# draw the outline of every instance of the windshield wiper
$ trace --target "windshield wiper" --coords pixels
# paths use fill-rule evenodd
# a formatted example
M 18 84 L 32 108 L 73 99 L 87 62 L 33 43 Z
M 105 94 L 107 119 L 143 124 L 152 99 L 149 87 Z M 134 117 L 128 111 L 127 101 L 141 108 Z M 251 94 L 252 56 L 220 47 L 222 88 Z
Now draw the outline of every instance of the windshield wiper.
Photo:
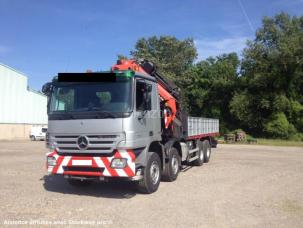
M 99 107 L 89 107 L 85 110 L 90 111 L 100 111 L 103 110 Z
M 100 111 L 102 112 L 98 112 L 96 113 L 97 117 L 102 118 L 117 118 L 117 115 L 107 111 L 101 111 L 103 110 L 99 107 L 90 107 L 86 109 L 89 111 Z
M 69 117 L 71 119 L 75 119 L 75 116 L 74 115 L 70 113 L 66 113 Z
M 100 112 L 98 112 L 96 113 L 97 117 L 102 118 L 115 118 L 119 117 L 115 114 L 110 112 L 104 111 Z
M 53 115 L 58 116 L 58 118 L 63 120 L 68 119 L 77 119 L 74 117 L 76 116 L 72 114 L 67 112 L 68 111 L 65 111 L 61 113 L 56 112 L 58 113 L 54 112 L 50 114 Z

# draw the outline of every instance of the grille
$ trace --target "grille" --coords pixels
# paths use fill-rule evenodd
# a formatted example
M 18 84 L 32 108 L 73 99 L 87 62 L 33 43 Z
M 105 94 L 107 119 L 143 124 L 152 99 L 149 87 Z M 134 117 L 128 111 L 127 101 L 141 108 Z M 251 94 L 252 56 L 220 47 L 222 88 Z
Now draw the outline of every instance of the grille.
M 118 135 L 85 135 L 88 139 L 88 147 L 85 149 L 79 149 L 77 144 L 77 140 L 80 135 L 57 135 L 53 137 L 59 153 L 110 153 L 115 149 L 116 145 L 120 138 L 120 136 Z

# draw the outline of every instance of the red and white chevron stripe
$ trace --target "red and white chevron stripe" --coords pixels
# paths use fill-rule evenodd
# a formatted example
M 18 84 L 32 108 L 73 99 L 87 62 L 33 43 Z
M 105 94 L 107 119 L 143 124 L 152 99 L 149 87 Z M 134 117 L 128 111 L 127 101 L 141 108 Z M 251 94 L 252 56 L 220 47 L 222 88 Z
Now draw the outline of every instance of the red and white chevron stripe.
M 98 176 L 121 177 L 131 177 L 135 176 L 135 155 L 133 151 L 129 149 L 125 150 L 120 149 L 115 151 L 114 155 L 110 157 L 101 157 L 79 156 L 64 156 L 58 155 L 57 151 L 47 153 L 47 157 L 54 157 L 56 160 L 56 166 L 47 166 L 48 173 L 51 174 L 75 175 L 79 176 L 83 175 L 84 176 Z M 125 168 L 121 169 L 114 169 L 110 167 L 111 162 L 113 158 L 127 158 L 127 164 Z M 103 172 L 97 171 L 85 170 L 85 166 L 87 168 L 104 168 Z M 63 170 L 65 166 L 67 168 L 73 168 L 71 169 Z M 81 167 L 81 169 L 77 170 L 78 167 Z

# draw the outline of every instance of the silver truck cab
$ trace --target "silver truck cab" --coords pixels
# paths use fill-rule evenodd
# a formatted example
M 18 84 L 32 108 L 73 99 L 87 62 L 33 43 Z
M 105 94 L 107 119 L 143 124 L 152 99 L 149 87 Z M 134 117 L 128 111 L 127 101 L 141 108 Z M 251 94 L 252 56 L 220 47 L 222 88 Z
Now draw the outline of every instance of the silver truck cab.
M 91 176 L 100 178 L 118 176 L 138 180 L 143 177 L 141 168 L 146 166 L 148 160 L 147 156 L 150 149 L 156 149 L 158 153 L 162 153 L 161 140 L 161 122 L 159 98 L 156 80 L 151 76 L 127 71 L 116 74 L 116 81 L 84 82 L 59 82 L 56 78 L 44 89 L 49 98 L 48 105 L 48 130 L 46 144 L 50 151 L 47 155 L 49 174 L 61 174 L 69 178 L 87 178 Z M 113 161 L 123 157 L 127 160 Z

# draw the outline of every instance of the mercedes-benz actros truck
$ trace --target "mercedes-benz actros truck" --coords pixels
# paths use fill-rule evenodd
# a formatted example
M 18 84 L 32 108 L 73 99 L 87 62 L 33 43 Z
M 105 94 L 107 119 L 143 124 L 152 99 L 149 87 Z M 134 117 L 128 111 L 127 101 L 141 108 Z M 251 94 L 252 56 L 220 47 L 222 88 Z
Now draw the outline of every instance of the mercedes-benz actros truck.
M 210 161 L 211 148 L 216 146 L 215 136 L 219 135 L 219 120 L 213 119 L 187 116 L 180 102 L 180 89 L 171 83 L 158 73 L 154 64 L 146 60 L 118 60 L 116 64 L 107 72 L 65 73 L 60 73 L 50 82 L 45 84 L 41 90 L 48 96 L 48 128 L 46 138 L 46 144 L 49 151 L 46 156 L 48 175 L 61 175 L 67 179 L 70 184 L 77 185 L 85 184 L 94 180 L 105 180 L 119 178 L 135 181 L 140 191 L 146 193 L 154 193 L 158 188 L 161 180 L 168 181 L 175 181 L 182 167 L 189 165 L 200 166 Z

